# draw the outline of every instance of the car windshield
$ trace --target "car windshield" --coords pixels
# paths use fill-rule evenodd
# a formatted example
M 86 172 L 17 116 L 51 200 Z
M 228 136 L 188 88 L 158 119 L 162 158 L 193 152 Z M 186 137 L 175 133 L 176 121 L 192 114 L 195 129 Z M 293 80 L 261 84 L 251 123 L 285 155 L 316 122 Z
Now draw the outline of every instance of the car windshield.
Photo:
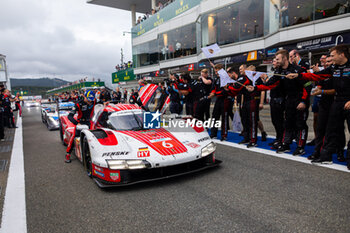
M 109 126 L 110 127 L 116 130 L 142 130 L 143 128 L 143 113 L 141 112 L 133 113 L 135 112 L 129 112 L 131 113 L 119 115 L 115 114 L 110 115 L 107 122 Z

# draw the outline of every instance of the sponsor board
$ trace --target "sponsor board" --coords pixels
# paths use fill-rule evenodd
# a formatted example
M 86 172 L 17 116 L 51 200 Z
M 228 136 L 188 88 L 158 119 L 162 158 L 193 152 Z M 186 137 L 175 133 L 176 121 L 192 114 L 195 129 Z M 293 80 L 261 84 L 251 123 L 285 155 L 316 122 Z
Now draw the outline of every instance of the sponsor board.
M 199 144 L 201 142 L 203 142 L 210 139 L 210 137 L 206 137 L 198 139 Z
M 111 180 L 118 182 L 116 181 L 120 181 L 121 177 L 120 179 L 120 172 L 118 171 L 114 172 L 110 172 L 110 176 Z
M 144 115 L 144 128 L 147 129 L 159 129 L 161 126 L 161 119 L 160 121 L 161 112 L 160 114 L 158 110 L 157 112 L 153 113 L 149 112 L 145 112 Z
M 104 174 L 100 172 L 95 169 L 94 172 L 95 174 L 101 177 L 102 177 L 106 176 Z
M 150 157 L 150 152 L 148 148 L 149 147 L 144 147 L 146 148 L 139 148 L 138 152 L 137 153 L 137 157 L 142 158 L 146 157 Z
M 102 154 L 102 157 L 109 156 L 116 156 L 123 155 L 127 155 L 130 153 L 127 151 L 119 151 L 115 152 L 106 152 Z
M 185 145 L 192 147 L 192 148 L 196 148 L 200 147 L 200 145 L 196 143 L 190 142 L 192 143 L 188 143 Z

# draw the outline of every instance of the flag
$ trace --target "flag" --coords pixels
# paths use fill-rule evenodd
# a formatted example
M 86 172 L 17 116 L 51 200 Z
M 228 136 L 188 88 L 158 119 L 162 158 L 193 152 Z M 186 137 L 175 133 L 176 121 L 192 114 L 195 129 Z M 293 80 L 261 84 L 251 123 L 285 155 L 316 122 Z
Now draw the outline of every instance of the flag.
M 246 70 L 245 73 L 249 79 L 253 82 L 253 86 L 255 86 L 255 82 L 259 79 L 262 74 L 267 74 L 263 72 L 250 71 Z
M 220 87 L 226 86 L 229 83 L 235 83 L 236 81 L 230 78 L 227 72 L 223 69 L 222 69 L 218 71 L 218 74 L 220 78 Z
M 221 50 L 217 43 L 214 44 L 206 47 L 201 48 L 204 54 L 207 58 L 210 58 L 214 56 L 219 53 L 220 53 Z

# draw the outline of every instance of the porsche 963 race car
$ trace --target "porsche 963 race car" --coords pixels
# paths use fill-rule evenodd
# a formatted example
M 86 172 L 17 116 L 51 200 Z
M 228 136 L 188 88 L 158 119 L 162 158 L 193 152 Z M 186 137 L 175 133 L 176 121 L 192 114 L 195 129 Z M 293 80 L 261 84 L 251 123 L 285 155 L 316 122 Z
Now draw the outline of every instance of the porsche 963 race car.
M 106 106 L 96 104 L 93 114 L 90 127 L 83 125 L 76 126 L 68 120 L 67 116 L 60 117 L 62 127 L 60 131 L 61 139 L 64 144 L 68 144 L 69 141 L 74 134 L 74 126 L 77 130 L 74 140 L 74 153 L 80 162 L 82 162 L 88 174 L 97 184 L 101 188 L 113 186 L 120 186 L 167 178 L 190 173 L 208 168 L 216 166 L 222 162 L 215 159 L 215 155 L 216 145 L 210 138 L 206 130 L 202 127 L 190 127 L 185 130 L 174 128 L 170 130 L 165 127 L 146 129 L 144 126 L 145 112 L 138 105 L 124 104 L 110 104 Z M 172 121 L 186 121 L 182 117 Z

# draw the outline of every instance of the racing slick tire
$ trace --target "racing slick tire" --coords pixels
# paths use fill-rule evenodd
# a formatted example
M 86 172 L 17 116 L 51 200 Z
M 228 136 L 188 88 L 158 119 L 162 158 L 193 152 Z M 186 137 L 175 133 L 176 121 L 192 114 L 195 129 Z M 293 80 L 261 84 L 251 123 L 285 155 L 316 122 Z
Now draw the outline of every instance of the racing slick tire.
M 87 175 L 91 178 L 93 177 L 92 172 L 92 164 L 90 151 L 88 141 L 86 137 L 84 137 L 83 140 L 83 151 L 84 165 L 85 170 L 86 168 Z

